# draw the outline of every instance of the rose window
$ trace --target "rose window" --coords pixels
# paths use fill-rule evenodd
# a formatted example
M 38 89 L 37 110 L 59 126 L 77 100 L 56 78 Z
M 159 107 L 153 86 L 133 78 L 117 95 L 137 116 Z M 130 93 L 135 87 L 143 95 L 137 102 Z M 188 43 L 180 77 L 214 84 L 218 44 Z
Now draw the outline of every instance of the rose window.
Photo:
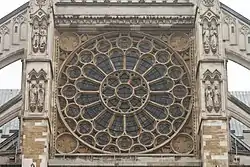
M 81 45 L 73 51 L 64 63 L 60 72 L 58 84 L 58 96 L 59 112 L 62 119 L 66 126 L 75 137 L 84 144 L 93 149 L 99 152 L 110 153 L 131 153 L 138 152 L 143 153 L 150 152 L 167 144 L 180 130 L 185 123 L 190 113 L 191 103 L 191 92 L 189 74 L 187 67 L 181 57 L 166 44 L 159 40 L 147 35 L 139 33 L 108 33 L 89 40 Z

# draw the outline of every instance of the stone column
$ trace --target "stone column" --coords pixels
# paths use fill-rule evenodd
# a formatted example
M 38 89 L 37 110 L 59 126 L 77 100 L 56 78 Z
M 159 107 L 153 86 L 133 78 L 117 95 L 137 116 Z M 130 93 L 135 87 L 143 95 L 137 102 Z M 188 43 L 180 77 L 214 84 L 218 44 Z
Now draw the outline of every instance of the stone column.
M 50 118 L 51 110 L 51 86 L 53 74 L 52 67 L 51 68 L 54 47 L 53 40 L 53 34 L 54 28 L 52 8 L 52 3 L 48 0 L 30 0 L 29 8 L 28 27 L 28 39 L 27 54 L 24 60 L 24 76 L 23 83 L 24 81 L 23 108 L 24 108 L 21 115 L 22 122 L 21 129 L 22 142 L 21 146 L 22 150 L 22 167 L 48 167 L 49 151 L 49 142 L 51 130 L 51 122 Z
M 201 156 L 203 167 L 229 167 L 229 157 L 228 153 L 229 145 L 229 129 L 228 118 L 226 109 L 227 101 L 227 82 L 226 63 L 226 59 L 222 43 L 221 18 L 221 13 L 219 0 L 198 0 L 198 6 L 196 27 L 197 59 L 197 86 L 200 112 L 199 115 L 199 126 L 198 133 L 200 137 Z

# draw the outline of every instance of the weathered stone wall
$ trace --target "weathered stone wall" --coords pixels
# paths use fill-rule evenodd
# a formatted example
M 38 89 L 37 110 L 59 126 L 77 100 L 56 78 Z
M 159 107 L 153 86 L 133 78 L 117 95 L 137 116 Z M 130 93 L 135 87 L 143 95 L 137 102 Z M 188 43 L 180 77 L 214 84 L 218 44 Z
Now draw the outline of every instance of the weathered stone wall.
M 43 120 L 25 120 L 23 124 L 23 146 L 24 146 L 22 150 L 23 155 L 22 159 L 25 161 L 23 163 L 31 166 L 32 164 L 36 167 L 45 166 L 47 166 L 47 162 L 48 142 L 48 138 L 49 138 L 48 134 L 49 129 L 48 128 L 49 126 L 47 121 Z
M 52 8 L 52 0 L 44 0 L 40 1 L 36 0 L 29 0 L 28 35 L 27 54 L 24 59 L 23 76 L 23 110 L 21 116 L 21 133 L 22 141 L 21 145 L 22 153 L 22 166 L 29 167 L 46 167 L 48 166 L 51 129 L 50 117 L 51 113 L 51 99 L 52 95 L 51 90 L 52 90 L 51 85 L 53 77 L 52 65 L 52 61 L 54 45 L 53 41 L 54 37 L 53 31 L 54 32 Z
M 227 121 L 223 120 L 203 120 L 201 127 L 202 127 L 201 132 L 201 150 L 203 155 L 202 159 L 204 166 L 205 167 L 212 167 L 219 166 L 224 167 L 228 166 L 228 136 Z
M 200 113 L 199 124 L 199 132 L 201 152 L 202 166 L 205 167 L 229 167 L 229 157 L 228 152 L 230 147 L 229 140 L 229 129 L 227 109 L 227 71 L 225 49 L 222 40 L 221 9 L 219 0 L 210 1 L 200 0 L 198 4 L 198 12 L 196 28 L 197 63 L 198 64 L 197 71 L 197 79 L 199 80 L 198 91 L 197 95 L 199 100 Z

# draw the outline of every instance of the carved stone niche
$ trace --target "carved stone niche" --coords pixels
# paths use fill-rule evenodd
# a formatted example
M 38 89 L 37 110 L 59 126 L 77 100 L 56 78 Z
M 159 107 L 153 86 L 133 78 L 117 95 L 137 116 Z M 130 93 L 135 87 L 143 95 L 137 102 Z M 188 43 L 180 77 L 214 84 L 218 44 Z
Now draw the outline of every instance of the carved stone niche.
M 28 74 L 29 76 L 28 82 L 29 90 L 29 111 L 32 113 L 40 113 L 44 112 L 45 96 L 47 79 L 46 76 L 47 75 L 45 71 L 42 69 L 38 72 L 37 73 L 34 69 Z
M 202 33 L 202 37 L 204 53 L 207 55 L 212 55 L 210 56 L 217 55 L 218 55 L 218 49 L 219 43 L 218 34 L 218 30 L 219 22 L 218 24 L 219 16 L 215 15 L 209 8 L 201 17 Z
M 208 115 L 212 115 L 216 114 L 216 115 L 221 113 L 222 105 L 221 92 L 222 94 L 221 85 L 222 84 L 221 73 L 217 70 L 216 70 L 212 73 L 211 71 L 207 70 L 204 74 L 203 81 L 205 92 L 204 90 L 205 102 L 205 106 L 206 112 Z
M 48 35 L 49 15 L 45 13 L 42 9 L 39 9 L 36 13 L 31 16 L 32 22 L 31 21 L 32 32 L 32 36 L 31 40 L 32 44 L 32 49 L 33 53 L 38 54 L 43 54 L 46 52 L 48 39 Z

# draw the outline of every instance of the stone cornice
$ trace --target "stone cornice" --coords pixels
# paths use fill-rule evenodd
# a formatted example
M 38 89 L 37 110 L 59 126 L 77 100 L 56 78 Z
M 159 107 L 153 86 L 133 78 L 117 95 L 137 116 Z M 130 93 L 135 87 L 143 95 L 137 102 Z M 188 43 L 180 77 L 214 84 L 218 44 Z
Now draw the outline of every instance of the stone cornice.
M 110 25 L 114 24 L 127 25 L 175 25 L 193 25 L 195 21 L 195 16 L 158 16 L 154 15 L 142 16 L 113 16 L 104 16 L 106 15 L 98 16 L 89 16 L 83 15 L 85 16 L 67 15 L 55 15 L 55 25 L 58 26 L 68 26 L 75 25 L 79 26 L 84 25 L 91 25 L 102 24 Z
M 168 2 L 163 0 L 160 2 L 153 1 L 149 2 L 144 2 L 146 1 L 141 0 L 138 2 L 132 2 L 132 0 L 129 0 L 126 2 L 117 1 L 113 2 L 108 1 L 98 2 L 94 0 L 91 2 L 83 2 L 85 1 L 77 2 L 58 2 L 54 5 L 59 6 L 80 6 L 78 5 L 87 6 L 194 6 L 194 4 L 193 3 L 185 2 Z

